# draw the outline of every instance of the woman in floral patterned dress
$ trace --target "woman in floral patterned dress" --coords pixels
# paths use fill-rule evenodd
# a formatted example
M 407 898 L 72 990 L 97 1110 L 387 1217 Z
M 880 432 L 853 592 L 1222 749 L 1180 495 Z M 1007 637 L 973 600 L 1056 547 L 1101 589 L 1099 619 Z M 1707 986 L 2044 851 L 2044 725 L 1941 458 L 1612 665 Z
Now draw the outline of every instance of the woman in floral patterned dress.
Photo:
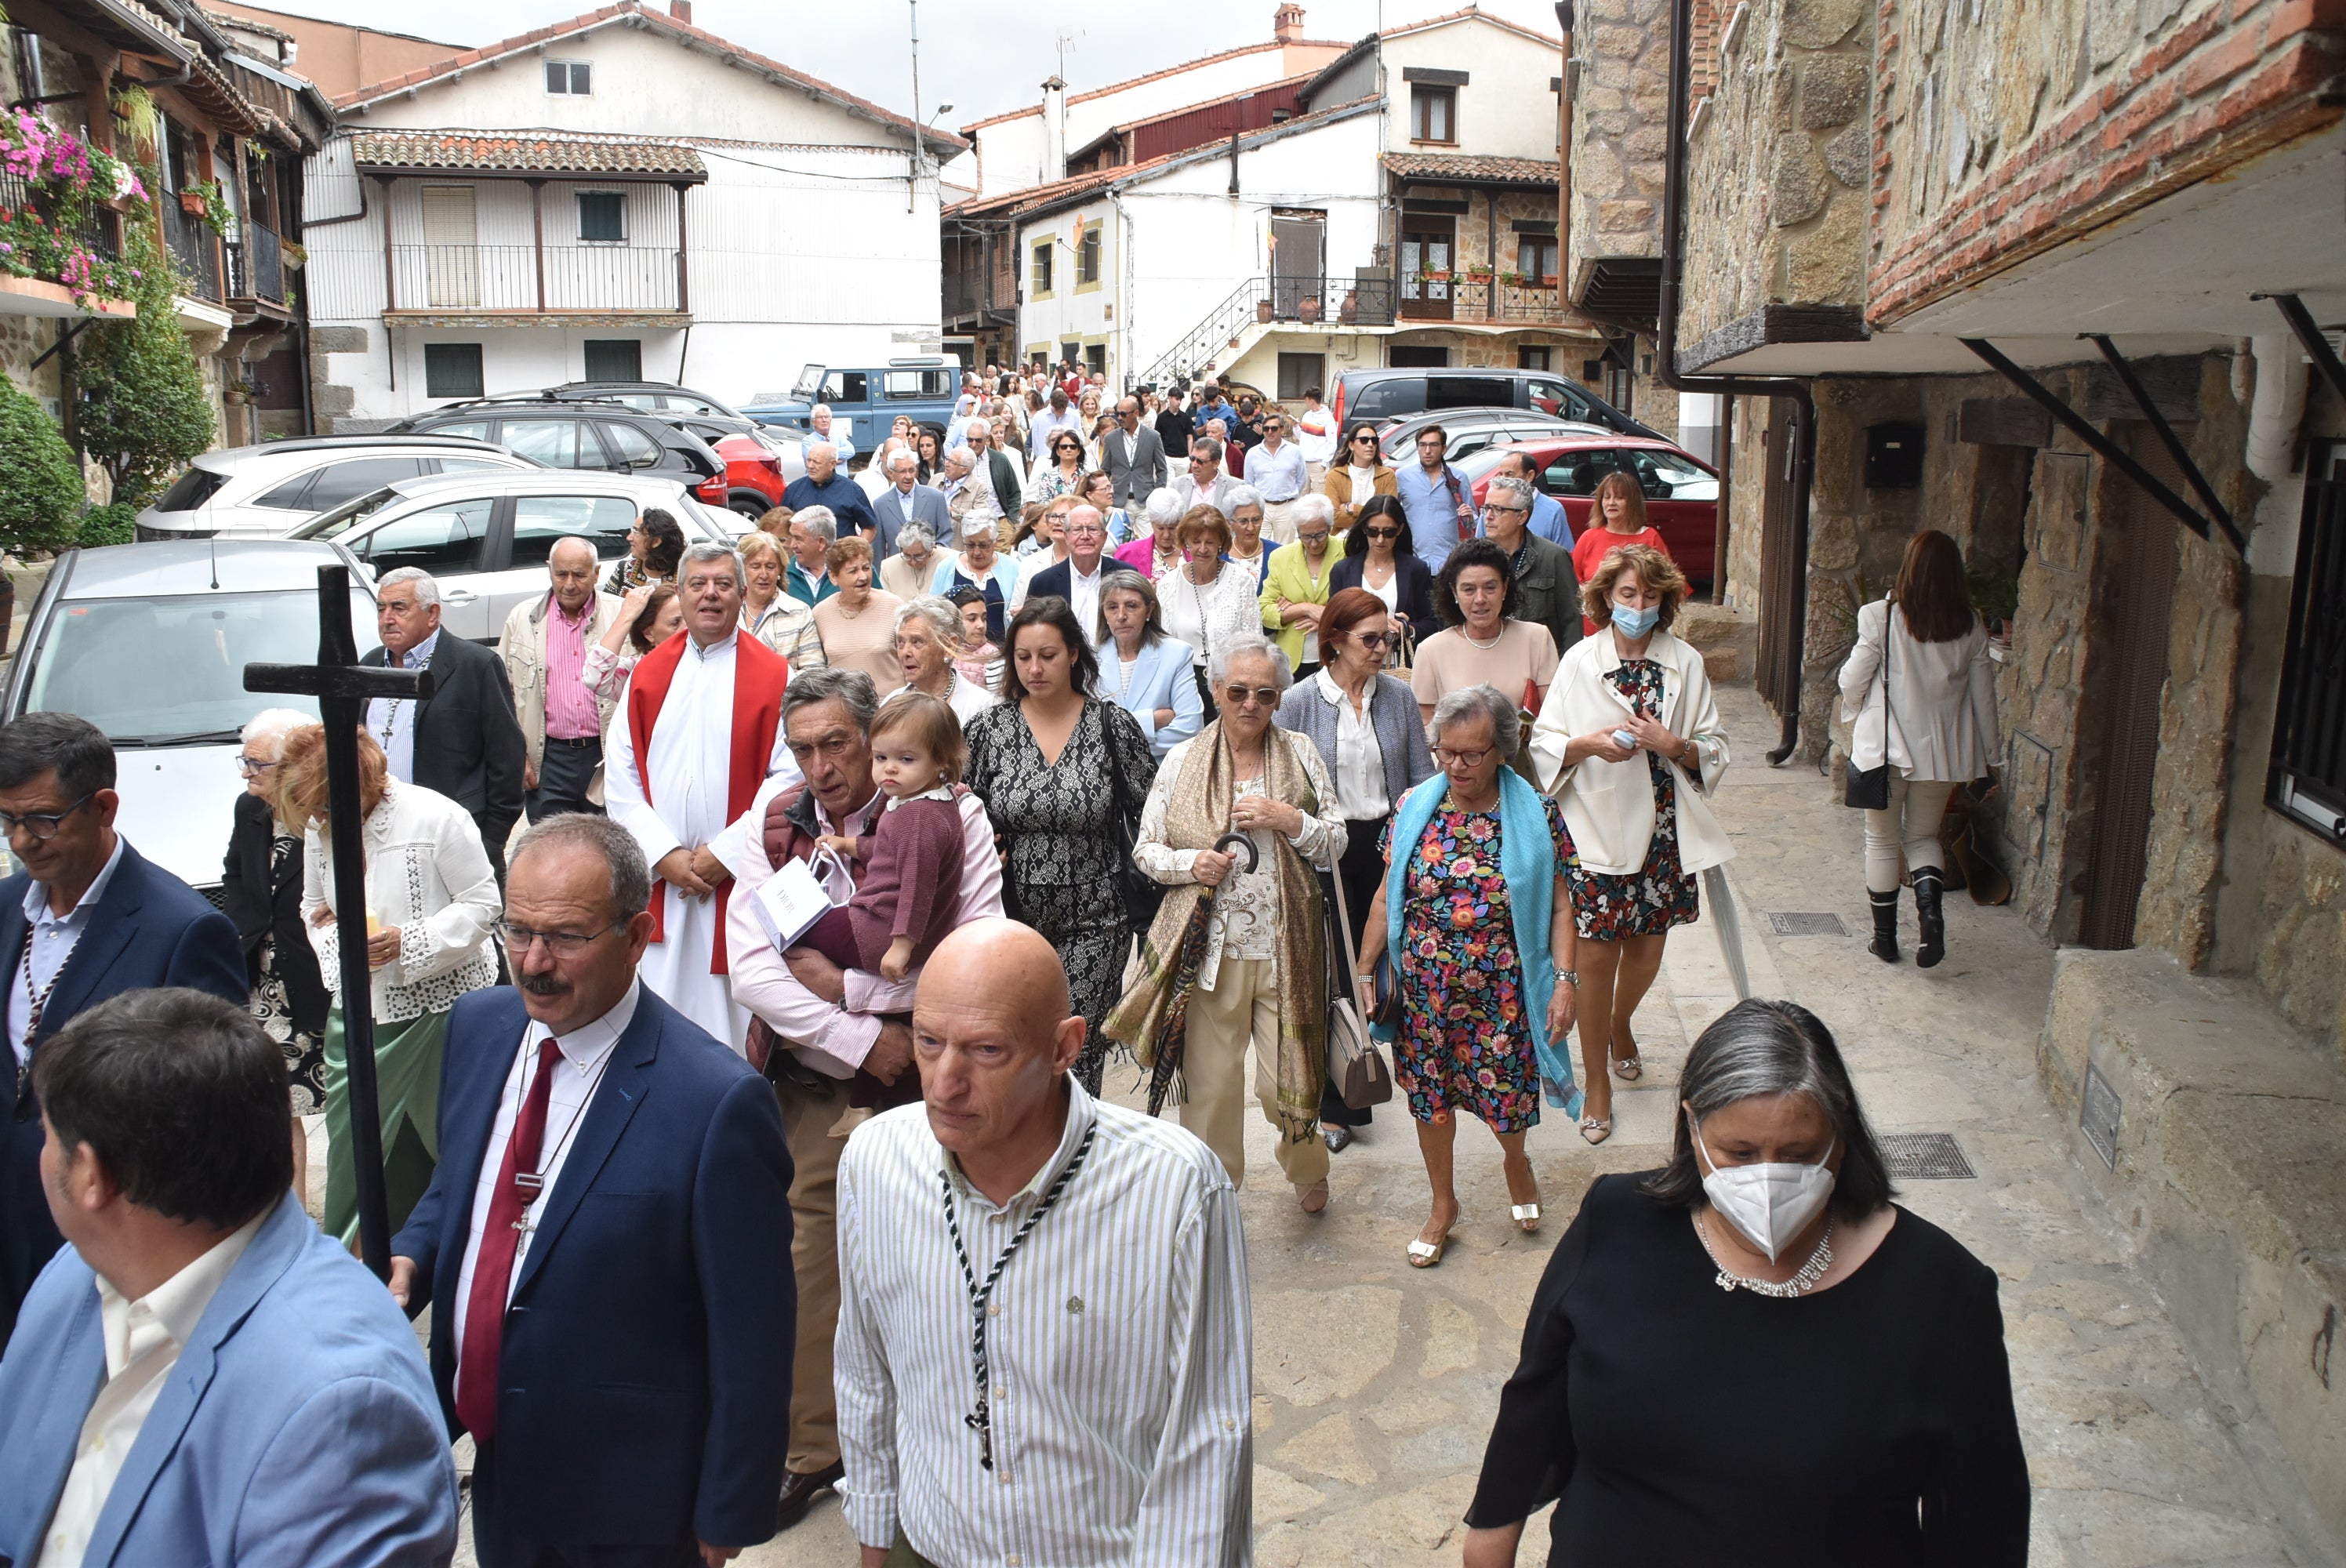
M 1540 794 L 1505 764 L 1515 754 L 1520 719 L 1515 698 L 1482 684 L 1443 696 L 1428 728 L 1439 774 L 1411 789 L 1396 805 L 1381 840 L 1388 869 L 1368 918 L 1359 958 L 1364 1006 L 1373 1005 L 1373 968 L 1378 956 L 1392 948 L 1400 1002 L 1394 1039 L 1396 1080 L 1408 1095 L 1432 1191 L 1430 1219 L 1407 1253 L 1415 1268 L 1436 1265 L 1460 1217 L 1452 1171 L 1457 1113 L 1472 1114 L 1489 1126 L 1500 1145 L 1515 1223 L 1530 1232 L 1540 1223 L 1538 1186 L 1525 1147 L 1525 1134 L 1539 1120 L 1542 1095 L 1571 1115 L 1581 1102 L 1566 1046 L 1577 1010 L 1576 936 L 1567 878 L 1576 864 L 1574 844 L 1555 800 Z
M 1534 728 L 1532 746 L 1537 770 L 1559 802 L 1580 856 L 1571 887 L 1586 974 L 1580 1043 L 1589 1096 L 1580 1132 L 1590 1144 L 1602 1143 L 1613 1130 L 1610 1074 L 1627 1083 L 1643 1074 L 1630 1021 L 1658 972 L 1668 932 L 1699 918 L 1696 873 L 1721 864 L 1733 854 L 1709 801 L 1729 760 L 1726 736 L 1700 653 L 1668 630 L 1688 594 L 1687 580 L 1666 554 L 1633 543 L 1606 553 L 1583 587 L 1584 610 L 1601 628 L 1566 650 Z

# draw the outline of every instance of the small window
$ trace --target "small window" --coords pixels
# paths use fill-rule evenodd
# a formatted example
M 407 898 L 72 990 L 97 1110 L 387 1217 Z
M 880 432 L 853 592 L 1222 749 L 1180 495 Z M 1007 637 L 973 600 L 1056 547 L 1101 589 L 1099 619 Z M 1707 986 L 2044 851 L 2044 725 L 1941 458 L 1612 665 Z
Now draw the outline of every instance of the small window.
M 1718 498 L 1718 482 L 1715 476 L 1690 462 L 1671 453 L 1646 449 L 1635 449 L 1623 453 L 1647 498 L 1715 502 Z
M 1555 277 L 1558 272 L 1557 242 L 1553 237 L 1522 235 L 1517 238 L 1516 269 L 1525 286 L 1542 285 L 1544 280 Z
M 918 371 L 889 371 L 883 374 L 883 393 L 887 401 L 909 401 L 933 395 L 927 389 L 929 375 Z
M 1519 346 L 1517 352 L 1517 368 L 1525 370 L 1548 371 L 1552 369 L 1551 361 L 1552 349 L 1546 346 Z
M 425 343 L 424 350 L 426 396 L 436 399 L 478 398 L 484 395 L 483 351 L 480 343 Z
M 1552 495 L 1583 498 L 1592 496 L 1599 482 L 1608 473 L 1617 471 L 1612 453 L 1602 450 L 1579 450 L 1562 453 L 1543 471 L 1538 486 Z
M 1085 348 L 1082 361 L 1087 374 L 1096 373 L 1105 376 L 1107 368 L 1107 348 L 1105 344 L 1091 344 Z
M 611 560 L 627 554 L 627 535 L 637 517 L 636 506 L 625 498 L 600 496 L 518 496 L 514 503 L 510 569 L 545 565 L 556 543 L 566 537 L 582 537 L 593 544 L 599 560 Z
M 642 378 L 640 340 L 587 340 L 583 344 L 585 379 L 589 382 L 619 382 L 637 381 Z
M 257 506 L 292 511 L 302 511 L 302 498 L 317 477 L 319 471 L 311 470 L 287 480 L 250 504 Z
M 489 423 L 484 420 L 433 424 L 423 433 L 454 437 L 463 437 L 484 441 L 489 439 Z
M 583 243 L 624 243 L 626 239 L 626 197 L 620 192 L 579 192 L 577 198 L 579 239 Z
M 574 96 L 590 96 L 592 91 L 592 67 L 590 62 L 549 60 L 546 64 L 546 92 L 551 95 Z
M 1535 378 L 1528 381 L 1525 390 L 1527 405 L 1540 412 L 1564 418 L 1582 417 L 1588 406 L 1585 393 L 1561 381 Z M 1545 369 L 1544 366 L 1524 368 Z
M 676 393 L 664 393 L 658 397 L 659 405 L 667 410 L 701 415 L 719 415 L 726 412 L 702 399 Z
M 1078 285 L 1093 285 L 1100 281 L 1101 244 L 1102 225 L 1097 222 L 1084 227 L 1076 254 L 1076 280 Z
M 321 471 L 301 504 L 301 509 L 311 514 L 330 510 L 384 485 L 416 476 L 422 467 L 421 460 L 411 457 L 362 459 L 331 465 Z
M 1318 353 L 1280 352 L 1278 357 L 1278 398 L 1283 402 L 1300 401 L 1307 389 L 1323 385 L 1325 356 Z
M 507 420 L 503 426 L 503 442 L 515 453 L 547 467 L 574 468 L 580 466 L 578 430 L 576 421 L 546 419 L 539 420 Z M 587 466 L 602 466 L 603 460 L 598 447 L 589 442 Z
M 1053 240 L 1046 239 L 1035 243 L 1032 249 L 1031 295 L 1036 298 L 1048 296 L 1053 290 Z
M 484 498 L 451 504 L 393 520 L 372 531 L 354 545 L 354 553 L 373 568 L 378 578 L 393 570 L 413 566 L 433 574 L 474 571 L 494 503 Z
M 869 402 L 868 373 L 861 372 L 831 372 L 824 381 L 823 400 L 830 406 L 863 404 Z
M 615 457 L 614 466 L 624 469 L 655 468 L 660 465 L 662 453 L 660 446 L 642 431 L 632 425 L 614 421 L 599 421 L 596 425 Z
M 1417 85 L 1411 88 L 1412 139 L 1421 141 L 1454 143 L 1457 140 L 1455 127 L 1455 87 Z
M 2346 559 L 2346 443 L 2317 445 L 2308 457 L 2292 591 L 2266 799 L 2272 808 L 2335 845 L 2346 845 L 2346 661 L 2341 661 L 2336 605 L 2341 559 Z

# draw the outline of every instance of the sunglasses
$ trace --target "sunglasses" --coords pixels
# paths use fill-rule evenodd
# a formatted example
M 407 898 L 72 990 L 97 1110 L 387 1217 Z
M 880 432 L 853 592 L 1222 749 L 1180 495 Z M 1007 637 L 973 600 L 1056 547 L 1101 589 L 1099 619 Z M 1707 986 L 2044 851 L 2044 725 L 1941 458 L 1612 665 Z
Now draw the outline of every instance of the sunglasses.
M 1351 443 L 1355 444 L 1366 443 L 1374 444 L 1376 438 L 1372 434 L 1363 433 L 1351 438 Z
M 1353 634 L 1353 638 L 1365 651 L 1381 652 L 1392 645 L 1395 639 L 1391 633 L 1374 634 Z
M 1372 539 L 1392 540 L 1399 537 L 1400 530 L 1396 527 L 1384 527 L 1370 526 L 1365 530 L 1367 536 Z
M 1234 706 L 1273 706 L 1279 700 L 1280 693 L 1277 687 L 1269 686 L 1250 687 L 1232 683 L 1224 687 L 1227 699 Z

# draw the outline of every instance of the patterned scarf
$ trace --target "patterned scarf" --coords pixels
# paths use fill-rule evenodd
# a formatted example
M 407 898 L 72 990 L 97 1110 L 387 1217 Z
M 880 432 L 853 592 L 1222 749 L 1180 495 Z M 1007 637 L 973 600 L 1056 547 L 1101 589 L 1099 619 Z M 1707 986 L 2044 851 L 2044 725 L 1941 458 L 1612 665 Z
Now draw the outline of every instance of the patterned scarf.
M 1315 1135 L 1325 1067 L 1327 937 L 1319 880 L 1292 844 L 1278 834 L 1274 854 L 1281 911 L 1274 968 L 1281 1001 L 1275 1078 L 1279 1125 L 1283 1140 L 1297 1143 Z M 1150 1075 L 1149 1105 L 1153 1115 L 1169 1095 L 1178 1098 L 1189 999 L 1204 953 L 1214 891 L 1195 883 L 1169 888 L 1140 947 L 1140 975 L 1105 1021 L 1104 1033 L 1130 1048 Z M 1169 798 L 1164 837 L 1172 849 L 1209 850 L 1229 829 L 1236 779 L 1219 721 L 1209 725 L 1191 746 Z M 1287 733 L 1272 728 L 1264 738 L 1267 797 L 1315 815 L 1320 805 Z

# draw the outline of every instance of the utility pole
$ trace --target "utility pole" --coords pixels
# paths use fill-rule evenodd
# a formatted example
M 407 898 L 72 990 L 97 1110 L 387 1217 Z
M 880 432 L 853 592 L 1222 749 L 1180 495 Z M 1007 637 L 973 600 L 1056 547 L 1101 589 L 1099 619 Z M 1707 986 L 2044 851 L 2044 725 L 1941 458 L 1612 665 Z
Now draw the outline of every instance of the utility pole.
M 918 66 L 917 0 L 908 0 L 913 97 L 912 109 L 914 145 L 911 177 L 908 180 L 908 213 L 917 212 L 917 192 L 923 162 L 923 143 Z

